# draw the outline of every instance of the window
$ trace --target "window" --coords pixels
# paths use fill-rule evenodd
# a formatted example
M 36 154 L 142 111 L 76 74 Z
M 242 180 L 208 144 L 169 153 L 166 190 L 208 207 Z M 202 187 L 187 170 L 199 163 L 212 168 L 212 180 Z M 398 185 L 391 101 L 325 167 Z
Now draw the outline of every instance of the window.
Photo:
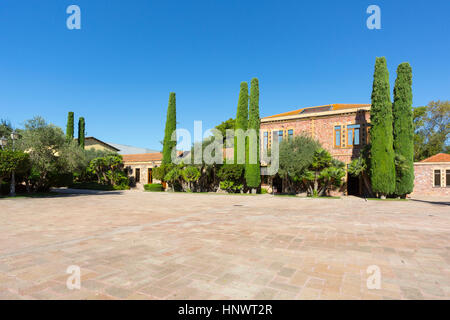
M 268 150 L 268 133 L 267 131 L 263 133 L 263 148 L 264 150 Z
M 279 130 L 278 133 L 278 139 L 279 143 L 281 143 L 283 139 L 283 130 Z
M 341 126 L 335 126 L 335 147 L 341 147 Z
M 440 187 L 441 185 L 441 171 L 439 170 L 434 170 L 434 187 Z
M 140 182 L 140 168 L 136 168 L 135 171 L 135 182 Z
M 351 125 L 347 126 L 347 146 L 358 146 L 360 143 L 360 125 Z
M 446 187 L 450 187 L 450 170 L 446 170 Z
M 288 140 L 292 140 L 293 138 L 293 129 L 289 129 L 288 132 Z

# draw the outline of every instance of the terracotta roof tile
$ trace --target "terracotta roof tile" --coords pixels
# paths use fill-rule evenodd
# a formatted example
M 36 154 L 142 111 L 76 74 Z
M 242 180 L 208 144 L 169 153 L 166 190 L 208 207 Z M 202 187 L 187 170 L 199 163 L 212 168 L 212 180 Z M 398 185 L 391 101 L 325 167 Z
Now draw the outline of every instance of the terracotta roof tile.
M 347 109 L 353 109 L 365 107 L 369 107 L 372 105 L 368 104 L 344 104 L 338 103 L 340 104 L 332 104 L 316 106 L 305 108 L 298 109 L 296 110 L 278 114 L 266 117 L 264 118 L 272 118 L 288 116 L 300 114 L 303 110 L 313 108 L 320 108 L 330 106 L 332 107 L 330 111 L 333 111 Z
M 450 162 L 450 154 L 440 153 L 437 154 L 432 156 L 428 158 L 421 161 L 419 162 Z
M 136 154 L 122 155 L 124 163 L 125 162 L 142 162 L 157 161 L 161 161 L 162 159 L 162 153 L 157 152 L 159 153 L 152 153 Z

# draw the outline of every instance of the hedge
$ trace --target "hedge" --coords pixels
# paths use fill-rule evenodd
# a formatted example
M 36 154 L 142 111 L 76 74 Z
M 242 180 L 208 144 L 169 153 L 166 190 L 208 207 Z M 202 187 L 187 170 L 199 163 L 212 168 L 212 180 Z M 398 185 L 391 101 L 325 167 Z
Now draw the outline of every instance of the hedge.
M 164 191 L 162 184 L 157 184 L 153 183 L 151 184 L 145 184 L 144 187 L 145 191 L 155 192 L 159 192 Z

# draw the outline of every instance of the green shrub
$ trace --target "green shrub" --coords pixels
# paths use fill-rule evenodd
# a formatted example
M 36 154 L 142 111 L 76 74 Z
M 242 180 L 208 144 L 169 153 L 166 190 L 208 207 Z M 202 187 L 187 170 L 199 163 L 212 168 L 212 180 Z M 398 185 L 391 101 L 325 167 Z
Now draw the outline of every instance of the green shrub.
M 230 193 L 234 193 L 238 192 L 242 189 L 243 185 L 244 184 L 238 184 L 234 182 L 229 180 L 225 180 L 220 182 L 220 188 L 223 190 L 225 190 Z
M 263 188 L 261 188 L 261 194 L 268 194 L 268 193 L 267 189 Z
M 145 184 L 144 187 L 145 191 L 154 192 L 159 192 L 164 191 L 162 184 L 159 184 L 153 183 L 151 184 Z

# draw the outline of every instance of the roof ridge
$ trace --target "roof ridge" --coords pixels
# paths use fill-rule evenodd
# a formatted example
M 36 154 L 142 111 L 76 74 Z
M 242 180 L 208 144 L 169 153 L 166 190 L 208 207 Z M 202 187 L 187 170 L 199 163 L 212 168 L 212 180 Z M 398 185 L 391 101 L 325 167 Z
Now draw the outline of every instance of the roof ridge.
M 330 106 L 333 108 L 330 111 L 338 110 L 342 108 L 338 108 L 341 107 L 350 106 L 354 106 L 350 108 L 356 108 L 364 106 L 367 106 L 365 107 L 372 105 L 369 103 L 334 103 L 330 104 L 326 104 L 311 106 L 305 107 L 298 109 L 281 113 L 269 116 L 263 117 L 266 118 L 272 118 L 286 116 L 291 115 L 295 115 L 299 114 L 306 109 L 315 108 L 325 107 Z M 334 108 L 339 107 L 336 109 Z
M 420 161 L 421 163 L 432 162 L 450 162 L 450 154 L 444 153 L 445 152 L 441 152 L 427 158 Z

